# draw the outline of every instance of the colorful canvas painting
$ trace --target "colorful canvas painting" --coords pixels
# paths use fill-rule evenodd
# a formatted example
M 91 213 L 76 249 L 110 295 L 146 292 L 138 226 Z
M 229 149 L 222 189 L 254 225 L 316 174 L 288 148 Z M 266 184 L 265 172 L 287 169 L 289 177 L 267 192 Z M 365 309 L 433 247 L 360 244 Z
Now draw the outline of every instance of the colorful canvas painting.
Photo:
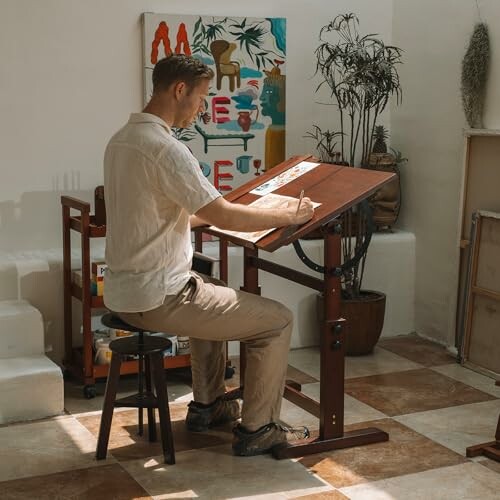
M 152 92 L 152 70 L 158 60 L 172 53 L 184 54 L 199 58 L 213 69 L 215 75 L 206 102 L 205 110 L 189 129 L 174 129 L 175 136 L 188 146 L 199 161 L 203 173 L 223 195 L 285 160 L 286 54 L 286 20 L 281 18 L 219 17 L 144 13 L 143 18 L 144 76 L 144 102 L 148 101 Z

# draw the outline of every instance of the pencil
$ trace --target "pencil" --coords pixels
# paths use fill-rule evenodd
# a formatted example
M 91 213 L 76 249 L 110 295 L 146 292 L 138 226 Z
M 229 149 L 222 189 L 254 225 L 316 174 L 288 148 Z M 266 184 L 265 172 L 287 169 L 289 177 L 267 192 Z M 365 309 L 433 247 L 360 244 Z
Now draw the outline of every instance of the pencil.
M 298 215 L 300 207 L 304 194 L 304 190 L 302 188 L 299 198 L 299 202 L 297 206 L 296 215 Z

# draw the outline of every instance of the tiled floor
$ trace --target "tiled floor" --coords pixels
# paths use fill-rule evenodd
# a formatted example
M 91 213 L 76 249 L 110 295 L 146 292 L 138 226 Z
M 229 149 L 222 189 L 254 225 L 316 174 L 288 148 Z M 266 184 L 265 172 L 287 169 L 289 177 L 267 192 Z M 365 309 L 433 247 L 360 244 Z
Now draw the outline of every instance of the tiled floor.
M 458 365 L 444 349 L 416 336 L 382 339 L 373 355 L 346 359 L 345 408 L 345 430 L 375 426 L 390 433 L 388 442 L 312 455 L 295 460 L 275 460 L 269 456 L 238 458 L 231 455 L 231 430 L 229 426 L 203 434 L 187 433 L 183 423 L 191 391 L 186 373 L 169 374 L 169 397 L 175 437 L 177 463 L 173 467 L 163 464 L 159 445 L 137 435 L 137 411 L 128 409 L 115 410 L 107 460 L 96 463 L 94 456 L 104 385 L 99 383 L 97 397 L 92 400 L 82 399 L 80 386 L 66 383 L 66 415 L 41 421 L 0 427 L 0 499 L 104 499 L 226 499 L 247 498 L 270 499 L 298 498 L 315 500 L 328 499 L 406 500 L 421 499 L 500 499 L 500 464 L 482 457 L 467 459 L 464 454 L 467 446 L 493 440 L 500 408 L 500 388 L 490 379 Z M 319 350 L 310 348 L 290 352 L 288 377 L 302 384 L 303 392 L 316 400 L 319 395 Z M 281 420 L 291 425 L 304 424 L 317 431 L 318 419 L 284 400 Z M 134 391 L 134 379 L 121 380 L 121 393 L 126 394 Z M 237 386 L 237 374 L 227 385 Z

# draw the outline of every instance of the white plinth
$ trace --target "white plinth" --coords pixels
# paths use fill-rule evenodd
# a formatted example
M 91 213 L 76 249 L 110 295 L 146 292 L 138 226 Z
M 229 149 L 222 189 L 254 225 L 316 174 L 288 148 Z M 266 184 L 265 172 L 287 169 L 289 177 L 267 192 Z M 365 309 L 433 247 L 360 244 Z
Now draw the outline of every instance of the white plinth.
M 387 297 L 385 320 L 382 336 L 393 336 L 411 333 L 414 329 L 415 248 L 415 236 L 411 233 L 402 231 L 393 233 L 378 233 L 374 235 L 368 251 L 363 288 L 384 292 Z M 296 348 L 319 344 L 319 333 L 316 312 L 316 291 L 262 271 L 259 271 L 259 280 L 262 296 L 275 299 L 283 303 L 293 311 L 295 320 L 292 336 L 291 347 Z M 298 258 L 292 245 L 278 249 L 274 253 L 260 252 L 262 258 L 320 278 L 321 275 L 306 267 Z M 242 248 L 231 246 L 228 250 L 228 264 L 229 286 L 238 289 L 243 283 Z M 323 240 L 304 240 L 302 246 L 307 255 L 315 262 L 323 265 Z M 218 257 L 218 245 L 210 243 L 204 245 L 203 254 Z M 230 354 L 237 353 L 237 347 L 230 345 Z
M 415 329 L 414 308 L 415 258 L 415 236 L 411 233 L 402 231 L 389 234 L 375 234 L 369 249 L 363 288 L 379 290 L 387 294 L 387 303 L 383 336 L 392 336 L 412 333 Z M 61 300 L 62 249 L 40 251 L 19 255 L 0 256 L 0 299 L 7 300 L 18 296 L 27 298 L 44 305 L 41 311 L 46 322 L 45 342 L 52 347 L 51 358 L 59 362 L 63 359 L 64 341 Z M 295 324 L 292 339 L 292 347 L 304 347 L 318 344 L 319 336 L 315 321 L 315 291 L 264 272 L 259 272 L 263 295 L 282 301 L 295 313 Z M 271 254 L 260 252 L 263 257 L 319 277 L 321 277 L 303 265 L 295 254 L 293 247 L 285 247 Z M 229 251 L 229 285 L 238 290 L 243 283 L 242 250 L 233 246 Z M 38 262 L 45 259 L 50 271 L 25 274 L 22 280 L 18 279 L 20 263 L 27 259 Z M 323 256 L 322 241 L 304 241 L 304 249 L 313 260 L 322 263 Z M 92 259 L 103 260 L 105 239 L 101 238 L 92 241 Z M 218 245 L 204 244 L 204 253 L 218 257 Z M 73 248 L 72 262 L 75 269 L 79 264 L 79 252 Z M 54 293 L 47 294 L 48 289 Z
M 44 333 L 42 316 L 40 312 L 26 301 L 22 300 L 10 300 L 6 301 L 0 301 L 0 358 L 8 358 L 44 354 Z
M 64 398 L 63 394 L 64 388 L 61 369 L 44 355 L 19 357 L 0 360 L 0 424 L 38 419 L 61 414 L 64 408 Z

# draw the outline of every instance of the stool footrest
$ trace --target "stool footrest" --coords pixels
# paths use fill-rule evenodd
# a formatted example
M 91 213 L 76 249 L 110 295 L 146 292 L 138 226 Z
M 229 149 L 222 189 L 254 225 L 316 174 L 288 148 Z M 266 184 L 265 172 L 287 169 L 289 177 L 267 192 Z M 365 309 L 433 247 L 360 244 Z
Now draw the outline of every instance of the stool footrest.
M 143 392 L 142 396 L 138 393 L 122 398 L 118 399 L 114 401 L 114 407 L 121 407 L 144 408 L 158 408 L 158 401 L 156 396 L 151 392 Z

